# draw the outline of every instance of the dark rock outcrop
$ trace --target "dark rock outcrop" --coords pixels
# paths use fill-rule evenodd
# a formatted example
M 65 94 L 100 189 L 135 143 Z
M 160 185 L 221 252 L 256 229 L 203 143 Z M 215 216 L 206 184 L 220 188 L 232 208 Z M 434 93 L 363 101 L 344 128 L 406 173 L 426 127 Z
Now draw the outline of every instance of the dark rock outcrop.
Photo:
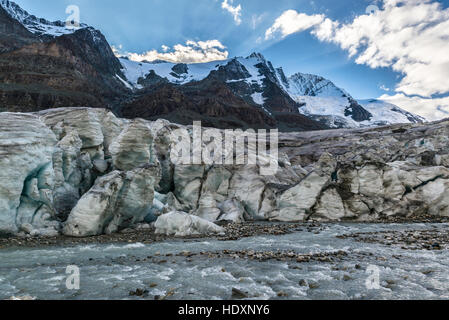
M 21 23 L 11 17 L 4 8 L 0 6 L 0 54 L 6 52 L 11 51 L 32 43 L 39 42 L 38 37 L 33 34 L 26 29 Z
M 98 31 L 91 28 L 79 30 L 71 34 L 61 36 L 46 42 L 37 42 L 23 46 L 19 49 L 0 54 L 0 99 L 2 111 L 33 111 L 64 106 L 111 107 L 116 99 L 121 99 L 128 92 L 116 75 L 124 77 L 121 72 L 121 66 L 103 35 Z

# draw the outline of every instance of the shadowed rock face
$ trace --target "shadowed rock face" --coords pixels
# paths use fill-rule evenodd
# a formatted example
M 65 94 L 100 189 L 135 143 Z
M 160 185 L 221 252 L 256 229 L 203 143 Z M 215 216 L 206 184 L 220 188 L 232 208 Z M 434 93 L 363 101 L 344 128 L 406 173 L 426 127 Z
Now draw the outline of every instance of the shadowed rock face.
M 120 115 L 129 119 L 140 117 L 149 120 L 154 120 L 161 118 L 184 125 L 188 125 L 195 121 L 202 121 L 204 126 L 220 128 L 257 128 L 278 128 L 283 131 L 319 130 L 327 127 L 296 112 L 284 117 L 282 113 L 278 114 L 267 111 L 257 106 L 250 100 L 245 99 L 236 94 L 234 90 L 245 90 L 244 88 L 236 89 L 237 83 L 230 85 L 218 80 L 212 75 L 204 80 L 180 86 L 165 84 L 147 89 L 148 91 L 126 105 L 120 110 Z M 281 97 L 278 101 L 273 98 L 272 103 L 278 102 L 278 110 L 293 110 L 288 107 L 281 107 L 285 104 Z M 289 101 L 287 96 L 284 101 Z M 242 82 L 242 86 L 247 85 Z
M 202 121 L 203 125 L 221 128 L 246 128 L 250 127 L 259 128 L 272 128 L 277 124 L 275 120 L 263 111 L 249 104 L 239 97 L 233 94 L 227 86 L 220 82 L 206 80 L 201 82 L 189 84 L 182 87 L 170 85 L 165 85 L 161 87 L 155 88 L 153 92 L 149 93 L 125 106 L 121 113 L 124 117 L 131 118 L 140 117 L 151 120 L 162 118 L 178 123 L 186 125 L 190 124 L 194 121 Z
M 30 32 L 20 23 L 14 19 L 10 17 L 6 11 L 0 5 L 0 54 L 6 52 L 14 50 L 26 45 L 33 43 L 40 41 L 35 35 Z
M 281 133 L 279 139 L 278 171 L 271 175 L 261 175 L 262 163 L 270 163 L 269 155 L 262 155 L 260 165 L 176 165 L 170 162 L 172 142 L 169 137 L 172 131 L 184 127 L 164 121 L 128 120 L 116 118 L 112 113 L 102 109 L 74 108 L 61 108 L 29 114 L 0 113 L 0 179 L 0 234 L 5 235 L 28 233 L 34 235 L 54 235 L 60 232 L 79 237 L 118 231 L 169 212 L 185 212 L 198 218 L 183 214 L 172 214 L 164 217 L 159 224 L 162 233 L 219 232 L 211 223 L 223 220 L 239 222 L 251 220 L 295 221 L 375 221 L 389 217 L 449 217 L 449 120 L 425 124 L 397 125 L 367 129 L 339 130 Z M 193 223 L 197 225 L 193 228 L 187 227 Z
M 358 122 L 369 121 L 373 117 L 372 114 L 365 109 L 361 106 L 354 100 L 350 98 L 349 101 L 350 101 L 350 105 L 345 111 L 345 116 L 349 116 L 354 120 Z
M 72 34 L 64 35 L 45 42 L 40 41 L 25 45 L 15 50 L 0 54 L 0 104 L 9 111 L 33 111 L 64 106 L 79 106 L 106 107 L 111 106 L 116 99 L 122 99 L 127 91 L 115 75 L 121 75 L 121 66 L 103 35 L 90 27 L 76 31 Z
M 55 38 L 55 43 L 57 43 L 71 51 L 73 55 L 92 66 L 100 74 L 113 76 L 118 75 L 122 75 L 121 70 L 122 67 L 119 61 L 115 56 L 111 48 L 103 34 L 99 31 L 90 27 L 88 28 L 81 29 L 71 34 Z

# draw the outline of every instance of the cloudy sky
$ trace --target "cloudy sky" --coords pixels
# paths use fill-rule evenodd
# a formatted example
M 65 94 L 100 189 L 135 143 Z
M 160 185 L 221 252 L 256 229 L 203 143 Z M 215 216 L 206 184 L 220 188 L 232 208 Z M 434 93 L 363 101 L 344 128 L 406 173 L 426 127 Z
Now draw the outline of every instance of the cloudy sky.
M 183 62 L 198 62 L 224 59 L 228 57 L 249 55 L 253 51 L 261 52 L 277 66 L 283 66 L 288 76 L 297 72 L 318 74 L 330 79 L 348 91 L 356 98 L 382 98 L 430 119 L 449 117 L 449 0 L 245 0 L 47 0 L 43 1 L 27 0 L 15 0 L 19 5 L 36 15 L 52 20 L 65 20 L 67 5 L 77 5 L 80 9 L 81 21 L 101 30 L 114 48 L 136 60 L 148 60 L 161 59 Z

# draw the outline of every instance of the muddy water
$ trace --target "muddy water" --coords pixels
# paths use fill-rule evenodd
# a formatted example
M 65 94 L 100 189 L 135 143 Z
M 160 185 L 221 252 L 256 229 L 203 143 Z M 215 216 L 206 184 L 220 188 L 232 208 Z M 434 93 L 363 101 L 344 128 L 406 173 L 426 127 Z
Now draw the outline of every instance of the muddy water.
M 152 299 L 156 296 L 164 297 L 170 292 L 168 299 L 232 299 L 232 287 L 246 292 L 250 299 L 449 299 L 449 254 L 444 245 L 440 250 L 410 250 L 398 244 L 391 245 L 359 242 L 352 238 L 339 239 L 339 235 L 363 232 L 395 231 L 399 233 L 405 230 L 449 230 L 449 224 L 334 224 L 323 226 L 319 232 L 309 232 L 305 230 L 282 236 L 259 236 L 233 241 L 222 241 L 211 239 L 184 241 L 171 241 L 146 245 L 141 243 L 121 244 L 82 245 L 65 247 L 25 248 L 9 248 L 0 250 L 0 300 L 15 296 L 29 295 L 42 299 Z M 259 261 L 227 255 L 211 258 L 207 255 L 177 256 L 179 252 L 219 252 L 223 250 L 249 250 L 257 252 L 278 251 L 293 251 L 300 254 L 330 253 L 341 250 L 349 254 L 330 262 L 312 261 L 302 263 L 289 259 Z M 69 290 L 66 285 L 68 265 L 76 265 L 80 271 L 80 290 Z M 140 288 L 148 291 L 145 297 L 129 296 L 130 292 Z

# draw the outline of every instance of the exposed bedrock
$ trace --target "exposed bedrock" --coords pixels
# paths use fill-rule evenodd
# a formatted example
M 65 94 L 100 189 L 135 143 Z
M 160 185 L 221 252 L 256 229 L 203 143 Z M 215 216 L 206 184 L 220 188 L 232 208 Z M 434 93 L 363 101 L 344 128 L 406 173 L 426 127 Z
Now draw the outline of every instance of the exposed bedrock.
M 220 221 L 243 222 L 253 220 L 292 221 L 374 221 L 387 217 L 433 216 L 449 218 L 449 121 L 351 130 L 335 130 L 279 134 L 278 171 L 271 175 L 263 175 L 260 165 L 218 165 L 194 164 L 174 165 L 171 161 L 172 142 L 170 133 L 180 128 L 191 134 L 193 129 L 164 121 L 128 120 L 116 118 L 112 113 L 102 109 L 76 108 L 61 108 L 29 114 L 17 113 L 0 113 L 0 235 L 49 236 L 60 233 L 78 237 L 117 232 L 143 222 L 155 222 L 159 233 L 183 235 L 221 231 L 214 223 Z M 267 157 L 264 162 L 273 161 Z

